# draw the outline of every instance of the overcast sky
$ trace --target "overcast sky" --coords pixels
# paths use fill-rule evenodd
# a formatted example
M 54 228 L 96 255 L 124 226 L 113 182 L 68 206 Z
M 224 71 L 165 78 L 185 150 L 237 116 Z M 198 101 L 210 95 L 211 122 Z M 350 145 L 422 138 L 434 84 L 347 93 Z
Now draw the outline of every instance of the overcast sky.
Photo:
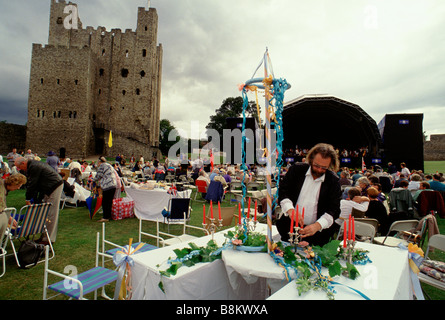
M 151 0 L 151 6 L 156 8 L 159 16 L 158 43 L 162 44 L 164 50 L 162 83 L 161 118 L 169 119 L 176 127 L 189 134 L 192 126 L 198 124 L 201 132 L 225 98 L 239 96 L 238 86 L 252 77 L 267 47 L 271 59 L 275 78 L 285 78 L 293 87 L 285 93 L 285 102 L 306 94 L 329 94 L 358 105 L 378 123 L 388 113 L 424 113 L 423 127 L 427 135 L 445 133 L 445 1 L 441 0 L 188 0 Z M 32 43 L 47 44 L 50 0 L 0 0 L 0 120 L 21 124 L 26 124 L 30 66 Z M 136 30 L 137 7 L 148 7 L 147 0 L 76 0 L 83 26 L 129 29 Z M 264 108 L 264 99 L 260 99 L 260 105 Z M 263 76 L 260 70 L 255 76 Z

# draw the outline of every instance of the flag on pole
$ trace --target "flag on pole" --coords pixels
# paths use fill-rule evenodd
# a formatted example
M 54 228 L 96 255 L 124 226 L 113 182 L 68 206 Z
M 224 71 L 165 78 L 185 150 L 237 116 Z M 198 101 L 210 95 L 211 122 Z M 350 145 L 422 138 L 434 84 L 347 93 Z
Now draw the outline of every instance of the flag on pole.
M 112 145 L 112 132 L 110 129 L 110 132 L 108 141 L 108 145 L 111 149 Z
M 365 172 L 366 170 L 366 165 L 365 164 L 363 156 L 362 159 L 362 172 Z

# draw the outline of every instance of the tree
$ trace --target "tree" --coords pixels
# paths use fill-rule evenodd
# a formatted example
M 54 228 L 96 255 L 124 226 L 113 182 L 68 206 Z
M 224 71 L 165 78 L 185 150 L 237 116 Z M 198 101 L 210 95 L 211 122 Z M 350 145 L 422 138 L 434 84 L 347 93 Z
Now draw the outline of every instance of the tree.
M 169 134 L 171 131 L 176 129 L 170 122 L 168 119 L 162 119 L 160 122 L 160 135 L 159 139 L 160 143 L 159 148 L 163 155 L 167 155 L 169 150 L 172 145 L 173 145 L 178 141 L 179 141 L 180 137 L 177 137 L 175 141 L 169 141 L 168 138 Z
M 219 133 L 221 138 L 223 135 L 223 129 L 227 127 L 226 118 L 233 118 L 242 117 L 243 107 L 243 99 L 240 95 L 239 97 L 230 97 L 225 99 L 219 109 L 216 109 L 214 115 L 210 116 L 210 121 L 206 127 L 208 129 L 215 129 Z M 246 109 L 246 117 L 254 117 L 258 122 L 258 118 L 256 106 L 254 102 L 250 101 Z

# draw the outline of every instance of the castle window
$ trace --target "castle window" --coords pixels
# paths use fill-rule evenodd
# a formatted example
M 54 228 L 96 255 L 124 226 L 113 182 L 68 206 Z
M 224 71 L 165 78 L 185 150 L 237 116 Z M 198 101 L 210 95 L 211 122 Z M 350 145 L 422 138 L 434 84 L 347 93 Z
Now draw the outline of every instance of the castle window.
M 99 89 L 98 92 L 99 96 L 101 93 L 101 89 Z
M 41 113 L 42 117 L 43 118 L 44 118 L 45 112 L 43 109 Z
M 127 50 L 126 50 L 126 57 L 127 59 L 129 55 L 129 51 Z
M 74 80 L 75 84 L 78 85 L 78 80 Z
M 105 56 L 105 49 L 103 49 L 102 52 L 102 56 Z
M 99 70 L 99 75 L 102 76 L 104 75 L 104 69 L 102 68 L 100 69 Z
M 58 23 L 56 24 L 63 24 L 63 18 L 62 17 L 58 17 L 56 22 Z
M 127 77 L 129 73 L 128 69 L 122 69 L 121 72 L 122 77 L 126 78 Z
M 124 106 L 122 106 L 122 110 L 124 110 Z
M 42 77 L 40 80 L 40 81 L 42 85 L 44 81 Z
M 75 110 L 73 113 L 73 118 L 75 119 L 77 117 L 77 113 Z
M 123 94 L 125 97 L 126 91 L 127 90 L 123 90 L 122 92 L 122 96 Z
M 56 111 L 54 111 L 53 114 L 53 118 L 56 118 Z
M 73 114 L 71 110 L 69 113 L 69 118 L 72 118 Z
M 145 57 L 146 57 L 147 52 L 146 49 L 143 49 L 142 52 L 142 56 Z
M 40 117 L 40 111 L 41 110 L 37 109 L 37 117 Z
M 145 77 L 145 73 L 146 74 L 144 70 L 143 69 L 140 73 L 140 74 L 142 78 Z
M 144 29 L 145 29 L 146 32 L 148 29 L 148 27 L 146 25 Z
M 140 95 L 140 89 L 138 89 L 140 88 L 136 89 L 136 94 L 139 95 Z
M 58 111 L 58 116 L 57 114 L 58 118 L 61 118 L 61 111 Z
M 57 79 L 57 84 L 60 84 L 60 79 Z

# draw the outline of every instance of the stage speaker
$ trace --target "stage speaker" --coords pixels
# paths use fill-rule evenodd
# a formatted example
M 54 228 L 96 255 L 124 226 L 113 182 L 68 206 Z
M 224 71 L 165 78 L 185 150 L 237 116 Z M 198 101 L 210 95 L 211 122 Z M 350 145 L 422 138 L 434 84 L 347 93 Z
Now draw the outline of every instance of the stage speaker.
M 388 162 L 392 162 L 400 171 L 400 163 L 405 162 L 408 169 L 424 170 L 424 146 L 423 123 L 423 114 L 386 114 L 385 116 L 378 125 L 382 139 L 384 150 L 385 166 Z

